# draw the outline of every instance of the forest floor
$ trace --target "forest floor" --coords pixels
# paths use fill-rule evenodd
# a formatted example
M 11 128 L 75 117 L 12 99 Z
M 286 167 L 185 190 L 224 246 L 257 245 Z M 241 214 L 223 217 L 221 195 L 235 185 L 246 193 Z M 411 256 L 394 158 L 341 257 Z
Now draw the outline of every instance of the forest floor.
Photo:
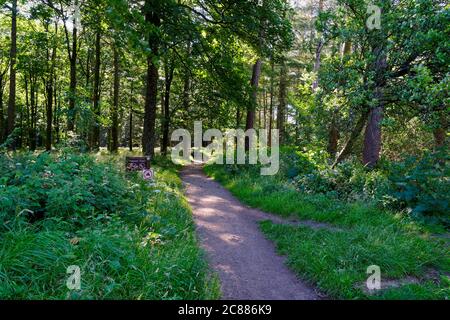
M 192 208 L 200 242 L 206 253 L 211 266 L 218 274 L 220 279 L 223 299 L 280 300 L 306 300 L 319 299 L 320 295 L 312 286 L 298 279 L 294 273 L 284 263 L 285 258 L 278 255 L 272 242 L 267 240 L 259 228 L 259 222 L 267 220 L 280 224 L 289 224 L 296 223 L 243 205 L 218 183 L 204 174 L 200 166 L 188 166 L 183 170 L 181 175 L 186 187 L 186 195 Z M 327 228 L 324 224 L 311 224 L 315 228 Z

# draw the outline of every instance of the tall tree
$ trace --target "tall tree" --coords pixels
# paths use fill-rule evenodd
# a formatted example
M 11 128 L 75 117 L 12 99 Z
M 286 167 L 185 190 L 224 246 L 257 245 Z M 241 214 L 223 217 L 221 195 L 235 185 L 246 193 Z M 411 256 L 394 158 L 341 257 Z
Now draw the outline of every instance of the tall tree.
M 247 108 L 246 125 L 246 130 L 251 129 L 253 129 L 255 125 L 255 119 L 257 104 L 257 98 L 259 83 L 259 81 L 261 74 L 262 61 L 261 58 L 258 58 L 255 63 L 253 67 L 251 83 L 252 91 L 251 101 L 249 107 Z M 247 148 L 248 150 L 248 146 L 247 144 Z
M 287 103 L 287 89 L 288 85 L 287 74 L 287 67 L 285 58 L 282 58 L 280 71 L 279 90 L 279 95 L 277 113 L 277 129 L 279 130 L 279 134 L 280 144 L 284 144 L 286 139 L 285 124 L 286 113 Z
M 55 34 L 52 38 L 52 41 L 48 41 L 50 36 L 50 22 L 47 15 L 47 20 L 45 23 L 48 44 L 46 56 L 47 56 L 47 66 L 48 72 L 46 80 L 45 78 L 46 102 L 46 150 L 49 151 L 52 149 L 53 131 L 53 115 L 54 91 L 54 83 L 56 63 L 57 47 L 57 42 L 58 24 L 55 20 L 54 26 L 54 30 Z M 50 42 L 51 44 L 51 54 L 50 51 Z
M 94 122 L 92 130 L 92 147 L 94 150 L 98 150 L 100 146 L 100 129 L 101 125 L 100 120 L 101 115 L 100 104 L 100 80 L 101 57 L 101 32 L 100 27 L 96 30 L 95 41 L 95 52 L 94 75 L 93 100 L 93 106 Z
M 384 91 L 385 81 L 384 76 L 387 68 L 386 55 L 384 47 L 382 44 L 374 48 L 374 55 L 376 58 L 374 69 L 375 69 L 375 92 L 374 96 L 376 105 L 369 110 L 368 121 L 365 132 L 364 139 L 363 160 L 363 164 L 367 165 L 371 167 L 377 164 L 380 156 L 381 146 L 381 123 L 383 118 L 384 100 Z
M 0 69 L 0 144 L 3 143 L 5 137 L 6 131 L 6 127 L 3 108 L 3 100 L 5 88 L 6 86 L 7 78 L 6 78 L 9 67 L 8 65 L 9 63 L 9 58 L 8 60 L 8 64 L 5 64 L 5 68 L 4 69 Z
M 144 127 L 142 139 L 143 153 L 147 156 L 153 157 L 155 153 L 156 132 L 155 131 L 158 85 L 158 67 L 157 63 L 160 40 L 157 30 L 153 29 L 154 28 L 158 29 L 161 25 L 161 19 L 158 10 L 160 5 L 158 1 L 152 0 L 146 0 L 144 5 L 145 21 L 150 29 L 152 27 L 147 36 L 148 45 L 151 51 L 147 54 L 147 70 L 145 96 L 145 104 Z
M 175 65 L 170 59 L 166 59 L 164 67 L 165 73 L 165 87 L 163 107 L 164 112 L 163 113 L 163 130 L 162 128 L 163 133 L 161 149 L 161 153 L 166 156 L 169 143 L 169 133 L 171 117 L 170 104 L 171 87 L 174 75 Z
M 113 85 L 114 89 L 113 96 L 113 102 L 111 116 L 112 120 L 111 131 L 111 152 L 117 152 L 119 147 L 119 143 L 118 139 L 119 135 L 119 121 L 118 117 L 119 109 L 119 103 L 120 81 L 120 61 L 119 50 L 117 40 L 113 46 L 113 54 L 114 76 Z
M 324 41 L 322 37 L 321 37 L 317 45 L 315 53 L 315 58 L 313 71 L 317 76 L 319 69 L 320 69 L 321 59 L 322 50 L 324 46 Z M 318 7 L 318 17 L 323 12 L 324 6 L 324 0 L 319 0 Z M 313 91 L 317 89 L 319 85 L 319 80 L 318 75 L 317 78 L 314 80 L 312 88 L 313 88 Z
M 15 128 L 16 108 L 16 70 L 17 48 L 17 17 L 18 11 L 17 0 L 13 0 L 11 7 L 11 38 L 10 61 L 10 74 L 9 91 L 8 110 L 7 135 L 12 134 Z M 10 147 L 15 150 L 15 140 Z

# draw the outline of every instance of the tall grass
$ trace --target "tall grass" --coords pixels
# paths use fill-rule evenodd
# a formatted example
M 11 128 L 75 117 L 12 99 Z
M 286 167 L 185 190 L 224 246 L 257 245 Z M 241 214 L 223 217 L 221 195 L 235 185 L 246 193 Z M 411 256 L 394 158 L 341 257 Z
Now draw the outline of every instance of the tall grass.
M 2 180 L 0 190 L 0 201 L 2 205 L 0 213 L 0 299 L 211 299 L 219 297 L 218 281 L 210 272 L 197 243 L 190 210 L 181 191 L 181 183 L 176 173 L 176 168 L 164 161 L 160 160 L 161 165 L 155 165 L 156 181 L 150 184 L 142 179 L 139 173 L 126 173 L 123 169 L 123 156 L 112 157 L 65 153 L 54 155 L 36 155 L 24 154 L 0 157 L 0 164 Z M 69 290 L 65 284 L 68 278 L 67 267 L 75 264 L 81 268 L 81 290 Z M 23 209 L 32 210 L 21 213 Z
M 256 170 L 244 168 L 237 170 L 223 166 L 212 165 L 205 168 L 206 173 L 220 182 L 239 199 L 248 205 L 285 217 L 323 222 L 340 227 L 341 231 L 323 229 L 319 231 L 309 227 L 300 227 L 263 222 L 261 228 L 268 238 L 274 241 L 280 253 L 287 256 L 287 263 L 302 278 L 310 281 L 331 298 L 354 299 L 368 298 L 383 299 L 446 299 L 450 296 L 448 272 L 450 268 L 450 255 L 445 241 L 432 238 L 428 228 L 407 216 L 378 208 L 374 203 L 369 202 L 340 200 L 326 194 L 301 192 L 281 176 L 269 177 L 261 177 Z M 368 276 L 366 272 L 369 265 L 380 265 L 382 280 L 400 280 L 410 277 L 418 278 L 418 283 L 405 284 L 370 295 L 363 289 Z

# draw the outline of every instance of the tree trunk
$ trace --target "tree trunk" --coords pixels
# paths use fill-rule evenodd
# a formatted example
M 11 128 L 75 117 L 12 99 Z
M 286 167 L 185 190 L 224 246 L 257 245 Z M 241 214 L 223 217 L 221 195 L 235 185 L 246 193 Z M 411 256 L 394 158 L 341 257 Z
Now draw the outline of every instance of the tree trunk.
M 383 97 L 383 90 L 385 83 L 385 72 L 387 68 L 387 63 L 383 45 L 379 45 L 374 48 L 373 52 L 376 58 L 374 69 L 375 71 L 375 98 L 377 101 L 377 105 L 370 110 L 364 138 L 363 159 L 363 164 L 372 167 L 376 165 L 380 157 L 382 138 L 381 121 L 382 123 L 384 106 Z
M 254 129 L 255 125 L 256 111 L 258 103 L 257 99 L 259 82 L 260 77 L 261 73 L 262 61 L 259 57 L 253 67 L 251 83 L 252 91 L 253 89 L 251 100 L 249 106 L 247 107 L 246 124 L 245 130 Z M 245 150 L 248 151 L 250 146 L 249 139 L 245 138 Z
M 25 99 L 26 113 L 25 118 L 26 116 L 26 122 L 28 137 L 30 137 L 31 117 L 30 105 L 29 100 L 29 87 L 27 75 L 25 75 L 24 78 Z M 29 142 L 28 145 L 30 144 Z
M 338 107 L 335 107 L 332 114 L 332 119 L 330 125 L 329 133 L 328 146 L 327 150 L 331 158 L 335 160 L 338 149 L 338 143 L 340 138 L 340 134 L 339 130 L 338 123 L 339 112 Z M 345 41 L 341 55 L 341 62 L 343 62 L 345 56 L 349 54 L 351 50 L 352 45 L 350 41 Z
M 236 115 L 236 128 L 239 128 L 240 127 L 241 119 L 241 111 L 239 106 L 237 106 Z
M 113 49 L 114 61 L 114 87 L 113 100 L 112 113 L 111 118 L 112 116 L 111 139 L 111 152 L 116 153 L 118 150 L 119 144 L 118 140 L 119 132 L 118 116 L 119 110 L 119 101 L 120 79 L 120 72 L 119 57 L 119 53 L 117 48 L 117 44 L 115 44 Z
M 132 80 L 131 85 L 131 89 L 130 93 L 131 95 L 129 113 L 129 151 L 133 151 L 133 104 L 134 84 Z
M 54 109 L 55 107 L 54 114 L 54 118 L 55 138 L 55 142 L 57 145 L 60 141 L 60 122 L 59 124 L 60 118 L 60 94 L 58 90 L 57 79 L 56 74 L 55 72 L 55 76 L 54 83 L 55 83 L 54 90 Z
M 264 93 L 264 99 L 263 116 L 264 119 L 263 124 L 263 128 L 266 129 L 267 129 L 267 108 L 268 104 L 267 97 L 267 91 L 265 88 Z
M 5 126 L 4 118 L 3 105 L 3 101 L 4 87 L 3 78 L 4 78 L 3 74 L 0 74 L 0 144 L 2 144 L 4 140 Z
M 345 144 L 343 148 L 337 157 L 332 167 L 334 168 L 336 165 L 346 159 L 351 153 L 354 144 L 360 135 L 366 123 L 368 114 L 368 111 L 364 110 L 361 115 L 354 128 L 351 132 L 350 136 Z
M 146 87 L 145 104 L 144 127 L 142 140 L 143 152 L 146 156 L 154 157 L 155 139 L 155 133 L 156 113 L 157 105 L 158 83 L 158 68 L 154 61 L 158 55 L 159 43 L 158 36 L 153 33 L 148 35 L 148 40 L 151 52 L 147 57 L 147 74 Z M 158 28 L 160 25 L 160 18 L 157 13 L 151 11 L 152 9 L 152 1 L 148 0 L 146 2 L 146 8 L 145 21 L 150 24 Z
M 17 0 L 13 0 L 12 3 L 11 36 L 10 61 L 10 79 L 8 108 L 7 136 L 14 132 L 15 127 L 16 107 L 16 69 L 17 47 Z M 10 148 L 14 150 L 16 146 L 14 140 Z
M 100 119 L 101 115 L 100 104 L 100 78 L 101 56 L 101 32 L 98 30 L 96 34 L 95 47 L 95 54 L 94 77 L 94 83 L 93 102 L 94 124 L 92 131 L 93 136 L 92 139 L 92 147 L 94 150 L 98 150 L 100 146 Z
M 321 55 L 324 44 L 323 39 L 321 38 L 316 48 L 315 59 L 314 67 L 313 70 L 317 77 L 312 86 L 313 91 L 314 91 L 318 88 L 319 82 L 318 73 L 320 68 L 321 62 Z M 318 9 L 318 15 L 320 15 L 323 10 L 324 0 L 319 0 Z
M 32 75 L 30 75 L 30 115 L 29 136 L 29 145 L 30 151 L 35 151 L 36 149 L 36 132 L 37 112 L 37 102 L 38 104 L 37 97 L 36 82 Z
M 49 50 L 47 50 L 47 55 L 48 59 L 50 58 L 50 71 L 46 87 L 47 103 L 46 118 L 47 122 L 46 131 L 46 151 L 50 151 L 52 147 L 52 133 L 53 127 L 52 129 L 53 119 L 53 105 L 54 83 L 54 77 L 56 58 L 56 40 L 54 43 L 52 50 L 51 59 L 49 54 Z M 57 33 L 57 25 L 55 22 L 55 33 Z M 48 28 L 47 31 L 48 33 Z
M 190 96 L 191 82 L 189 70 L 186 70 L 186 73 L 184 78 L 183 95 L 183 107 L 185 112 L 189 111 L 190 101 Z M 189 39 L 187 46 L 187 53 L 188 57 L 190 57 L 192 53 L 192 47 L 191 42 Z
M 260 77 L 261 73 L 262 61 L 259 57 L 253 67 L 253 69 L 251 83 L 252 90 L 253 90 L 250 104 L 248 108 L 247 109 L 246 126 L 246 130 L 251 129 L 253 129 L 255 125 L 255 121 L 257 102 L 257 98 L 259 82 Z
M 171 66 L 167 65 L 170 62 L 166 62 L 165 69 L 165 84 L 164 107 L 163 131 L 163 135 L 161 153 L 166 156 L 169 143 L 169 138 L 170 116 L 170 93 L 173 77 L 174 71 L 174 67 L 172 64 Z
M 447 142 L 448 121 L 445 114 L 445 111 L 441 111 L 443 112 L 439 115 L 439 127 L 436 128 L 433 132 L 435 140 L 435 145 L 436 149 L 439 149 L 444 147 L 447 143 Z
M 381 123 L 383 116 L 383 107 L 384 106 L 380 105 L 370 110 L 368 118 L 368 125 L 367 123 L 364 139 L 363 160 L 363 164 L 372 167 L 376 165 L 379 159 L 381 148 Z
M 332 159 L 335 159 L 337 152 L 338 147 L 338 143 L 340 136 L 340 134 L 337 126 L 336 119 L 337 115 L 335 110 L 333 113 L 332 119 L 329 130 L 329 138 L 327 150 Z
M 284 144 L 285 140 L 285 128 L 286 106 L 287 83 L 287 69 L 285 60 L 283 59 L 281 66 L 280 74 L 279 91 L 279 103 L 277 117 L 277 127 L 279 131 L 279 138 L 280 144 Z
M 270 95 L 269 116 L 269 125 L 268 142 L 268 146 L 271 147 L 272 145 L 272 135 L 271 133 L 273 128 L 274 108 L 274 83 L 275 67 L 273 59 L 271 61 L 271 66 L 270 87 Z
M 70 71 L 69 99 L 69 104 L 67 120 L 67 127 L 68 131 L 74 131 L 75 127 L 76 110 L 77 78 L 77 72 L 76 68 L 77 60 L 77 32 L 76 23 L 74 23 L 72 34 L 72 48 L 70 52 L 69 50 Z

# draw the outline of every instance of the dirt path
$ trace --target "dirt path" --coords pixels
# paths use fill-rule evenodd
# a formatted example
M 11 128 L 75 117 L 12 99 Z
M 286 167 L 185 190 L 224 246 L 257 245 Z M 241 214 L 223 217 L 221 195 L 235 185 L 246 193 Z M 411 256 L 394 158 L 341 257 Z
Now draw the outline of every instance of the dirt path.
M 284 264 L 284 258 L 276 254 L 274 245 L 264 237 L 258 227 L 258 221 L 265 220 L 271 220 L 275 222 L 283 220 L 266 213 L 246 207 L 237 200 L 226 190 L 213 180 L 205 176 L 200 166 L 188 166 L 182 172 L 182 178 L 187 187 L 187 197 L 192 208 L 199 238 L 202 246 L 207 253 L 209 262 L 212 267 L 218 274 L 221 282 L 223 299 L 242 299 L 261 300 L 272 299 L 277 300 L 282 299 L 291 300 L 318 299 L 317 295 L 312 288 L 299 280 Z

